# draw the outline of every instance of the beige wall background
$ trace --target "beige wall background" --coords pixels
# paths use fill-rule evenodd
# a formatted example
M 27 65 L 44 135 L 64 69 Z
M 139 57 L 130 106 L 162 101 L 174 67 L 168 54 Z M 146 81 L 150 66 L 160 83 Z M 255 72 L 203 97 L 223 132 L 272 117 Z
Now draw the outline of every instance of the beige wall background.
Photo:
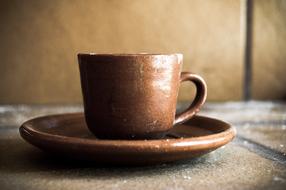
M 54 0 L 50 1 L 38 0 L 12 0 L 10 1 L 0 1 L 0 59 L 0 103 L 81 103 L 81 94 L 77 61 L 75 56 L 78 52 L 117 53 L 136 53 L 140 52 L 161 53 L 180 52 L 184 54 L 184 70 L 200 74 L 204 77 L 208 85 L 209 90 L 208 101 L 241 100 L 243 91 L 243 36 L 241 32 L 241 18 L 242 10 L 241 1 L 237 0 L 143 0 Z M 286 56 L 286 2 L 277 0 L 270 1 L 264 0 L 255 0 L 254 6 L 253 74 L 253 94 L 256 99 L 285 98 L 286 94 L 285 80 Z M 184 100 L 190 99 L 194 93 L 193 86 L 184 84 L 181 89 L 179 99 Z
M 254 0 L 254 23 L 253 28 L 254 32 L 253 45 L 253 97 L 257 99 L 281 99 L 286 100 L 286 0 L 274 0 L 270 1 L 266 0 Z

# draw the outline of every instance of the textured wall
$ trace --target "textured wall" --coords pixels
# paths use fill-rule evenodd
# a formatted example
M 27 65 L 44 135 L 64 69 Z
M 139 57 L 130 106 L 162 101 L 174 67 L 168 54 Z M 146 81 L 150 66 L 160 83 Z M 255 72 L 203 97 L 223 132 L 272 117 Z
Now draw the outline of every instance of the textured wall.
M 204 1 L 194 0 L 144 0 L 87 0 L 83 1 L 77 0 L 70 1 L 66 0 L 48 1 L 40 0 L 12 1 L 0 1 L 0 61 L 0 103 L 64 103 L 81 102 L 81 96 L 78 67 L 76 57 L 77 52 L 99 52 L 129 53 L 144 52 L 161 53 L 180 52 L 184 54 L 184 69 L 200 74 L 206 79 L 209 89 L 208 100 L 240 100 L 242 95 L 243 60 L 242 55 L 242 38 L 240 27 L 241 6 L 239 0 L 215 0 Z M 285 33 L 285 1 L 274 0 L 270 1 L 255 1 L 254 15 L 253 74 L 253 93 L 255 98 L 280 98 L 285 97 L 284 73 L 286 56 L 285 49 L 286 40 Z M 194 92 L 191 85 L 184 84 L 180 94 L 180 100 L 188 100 Z
M 254 23 L 253 27 L 254 31 L 253 40 L 253 97 L 257 99 L 286 99 L 286 0 L 274 0 L 270 1 L 266 0 L 254 0 Z
M 0 103 L 34 103 L 81 102 L 81 96 L 78 67 L 76 57 L 77 52 L 158 52 L 162 53 L 179 52 L 184 53 L 184 69 L 200 74 L 206 79 L 209 86 L 209 100 L 225 100 L 232 99 L 237 100 L 241 98 L 241 84 L 242 68 L 240 54 L 239 16 L 240 12 L 239 1 L 221 0 L 217 1 L 181 0 L 176 1 L 160 0 L 149 0 L 145 1 L 137 0 L 126 0 L 66 1 L 62 0 L 54 1 L 16 1 L 1 1 L 0 10 L 1 27 L 0 32 L 1 49 L 0 54 L 1 60 Z M 190 93 L 191 85 L 183 85 L 180 95 L 180 99 L 187 99 L 191 97 Z

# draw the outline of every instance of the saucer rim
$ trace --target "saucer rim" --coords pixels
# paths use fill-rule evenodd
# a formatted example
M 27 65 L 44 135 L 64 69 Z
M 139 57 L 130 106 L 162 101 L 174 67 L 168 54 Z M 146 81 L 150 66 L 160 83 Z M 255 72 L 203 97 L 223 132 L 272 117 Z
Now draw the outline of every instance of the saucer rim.
M 161 152 L 161 149 L 168 149 L 168 152 L 174 150 L 172 151 L 178 152 L 180 148 L 180 150 L 184 151 L 188 149 L 204 150 L 213 148 L 214 149 L 224 145 L 231 141 L 236 135 L 236 129 L 230 124 L 224 121 L 214 118 L 199 115 L 195 115 L 194 118 L 198 118 L 219 123 L 224 126 L 223 131 L 208 135 L 197 137 L 192 137 L 172 139 L 162 139 L 140 140 L 120 140 L 98 139 L 89 139 L 77 137 L 71 137 L 59 135 L 52 134 L 38 130 L 32 127 L 36 123 L 45 119 L 49 119 L 57 117 L 61 118 L 66 116 L 75 117 L 84 117 L 82 112 L 77 113 L 66 113 L 49 115 L 37 117 L 29 120 L 25 122 L 20 126 L 19 131 L 21 136 L 27 141 L 35 146 L 39 146 L 40 141 L 50 142 L 54 144 L 65 144 L 85 146 L 93 147 L 96 146 L 104 147 L 113 149 L 130 151 L 130 149 L 135 150 L 141 149 L 148 150 L 155 152 Z M 187 121 L 184 125 L 188 125 Z

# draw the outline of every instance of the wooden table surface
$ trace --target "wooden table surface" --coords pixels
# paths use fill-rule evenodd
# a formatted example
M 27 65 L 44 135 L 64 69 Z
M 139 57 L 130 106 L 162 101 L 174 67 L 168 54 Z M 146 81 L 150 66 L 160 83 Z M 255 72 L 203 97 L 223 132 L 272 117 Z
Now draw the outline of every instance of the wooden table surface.
M 238 132 L 237 136 L 233 142 L 213 152 L 199 158 L 181 162 L 148 167 L 101 167 L 88 163 L 62 160 L 52 157 L 27 143 L 19 136 L 18 129 L 19 125 L 26 120 L 41 115 L 82 111 L 82 105 L 0 105 L 0 189 L 66 189 L 70 190 L 77 189 L 166 189 L 269 189 L 286 189 L 286 103 L 282 102 L 229 102 L 225 103 L 207 103 L 199 114 L 225 120 L 235 126 Z M 182 109 L 187 104 L 179 103 L 178 110 Z

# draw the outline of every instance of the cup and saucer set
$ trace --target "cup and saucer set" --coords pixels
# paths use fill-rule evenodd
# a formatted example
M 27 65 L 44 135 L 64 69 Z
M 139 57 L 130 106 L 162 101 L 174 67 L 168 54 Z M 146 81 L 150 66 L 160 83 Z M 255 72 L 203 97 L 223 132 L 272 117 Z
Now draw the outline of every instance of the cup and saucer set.
M 32 119 L 22 124 L 19 130 L 22 137 L 31 144 L 50 153 L 80 160 L 86 160 L 101 164 L 138 165 L 158 164 L 188 159 L 201 156 L 214 150 L 230 142 L 235 136 L 236 132 L 234 127 L 227 123 L 217 119 L 196 115 L 199 110 L 206 100 L 207 92 L 206 84 L 200 76 L 189 72 L 181 72 L 183 58 L 182 54 L 97 54 L 78 54 L 82 92 L 84 105 L 84 113 L 70 113 L 44 116 Z M 189 81 L 194 83 L 196 87 L 196 95 L 193 101 L 185 111 L 176 114 L 176 105 L 180 84 L 185 81 Z

